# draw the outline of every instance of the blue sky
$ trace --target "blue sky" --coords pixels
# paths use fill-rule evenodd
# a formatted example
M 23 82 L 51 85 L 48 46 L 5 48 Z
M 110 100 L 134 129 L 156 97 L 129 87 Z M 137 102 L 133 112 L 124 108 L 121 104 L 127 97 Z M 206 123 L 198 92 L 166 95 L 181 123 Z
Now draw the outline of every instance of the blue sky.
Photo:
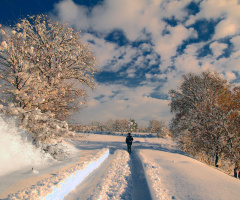
M 90 45 L 96 56 L 98 65 L 102 71 L 96 76 L 97 86 L 93 92 L 89 91 L 89 102 L 87 107 L 74 117 L 75 122 L 88 123 L 92 121 L 106 121 L 110 119 L 125 119 L 134 118 L 138 123 L 147 125 L 149 120 L 153 119 L 166 121 L 168 123 L 171 118 L 170 110 L 168 106 L 169 102 L 168 93 L 169 89 L 176 89 L 181 80 L 181 76 L 190 72 L 198 74 L 205 70 L 217 71 L 229 82 L 240 85 L 240 0 L 130 0 L 64 0 L 60 1 L 54 0 L 17 1 L 11 0 L 0 0 L 0 23 L 8 26 L 20 18 L 35 14 L 46 14 L 57 21 L 68 22 L 69 26 L 73 26 L 81 32 L 83 42 Z

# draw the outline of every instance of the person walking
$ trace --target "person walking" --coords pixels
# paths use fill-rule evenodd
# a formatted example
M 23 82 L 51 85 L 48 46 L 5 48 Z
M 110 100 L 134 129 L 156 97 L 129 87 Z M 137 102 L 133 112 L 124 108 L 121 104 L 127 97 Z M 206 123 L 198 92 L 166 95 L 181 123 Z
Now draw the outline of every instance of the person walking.
M 129 153 L 131 153 L 131 149 L 133 138 L 131 135 L 131 133 L 128 133 L 127 138 L 126 136 L 127 149 Z

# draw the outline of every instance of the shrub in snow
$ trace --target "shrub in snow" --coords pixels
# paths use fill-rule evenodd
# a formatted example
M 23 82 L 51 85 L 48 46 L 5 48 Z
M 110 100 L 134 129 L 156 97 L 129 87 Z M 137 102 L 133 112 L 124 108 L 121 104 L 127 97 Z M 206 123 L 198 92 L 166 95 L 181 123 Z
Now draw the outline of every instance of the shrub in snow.
M 61 137 L 66 136 L 68 133 L 68 125 L 64 120 L 64 122 L 51 118 L 49 115 L 41 113 L 40 112 L 39 110 L 32 110 L 34 111 L 29 111 L 21 113 L 20 118 L 20 125 L 21 125 L 32 133 L 34 138 L 36 138 L 39 142 L 48 143 L 46 142 L 54 143 L 52 142 L 56 143 Z
M 35 146 L 39 147 L 46 152 L 52 155 L 56 159 L 63 159 L 69 155 L 64 145 L 58 143 L 61 143 L 64 136 L 73 135 L 69 130 L 68 132 L 68 126 L 67 122 L 54 119 L 48 114 L 42 113 L 38 109 L 26 111 L 21 108 L 16 108 L 12 103 L 8 106 L 0 105 L 0 111 L 8 115 L 12 116 L 16 116 L 21 127 L 27 130 L 31 133 L 32 138 L 32 142 Z
M 164 138 L 171 139 L 171 133 L 169 129 L 167 127 L 163 126 L 160 128 L 160 130 L 157 134 L 158 139 L 160 137 Z

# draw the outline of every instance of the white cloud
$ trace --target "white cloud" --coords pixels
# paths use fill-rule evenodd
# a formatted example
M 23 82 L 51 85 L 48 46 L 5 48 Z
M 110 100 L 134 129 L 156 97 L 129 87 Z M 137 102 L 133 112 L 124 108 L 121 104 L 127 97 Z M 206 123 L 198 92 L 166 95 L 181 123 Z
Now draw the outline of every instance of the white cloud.
M 223 38 L 228 36 L 232 36 L 239 33 L 240 31 L 239 21 L 235 21 L 230 19 L 225 19 L 227 20 L 223 20 L 216 26 L 215 31 L 216 32 L 213 38 L 214 39 L 218 39 Z M 240 10 L 240 7 L 239 8 Z
M 134 40 L 138 38 L 142 30 L 141 21 L 141 17 L 143 9 L 146 4 L 146 1 L 142 0 L 137 0 L 139 1 L 134 0 L 130 1 L 126 0 L 105 0 L 102 5 L 97 6 L 93 9 L 92 16 L 91 21 L 92 19 L 92 26 L 96 29 L 102 31 L 110 31 L 113 29 L 118 28 L 122 29 L 130 40 Z M 135 23 L 138 21 L 140 23 Z
M 237 0 L 195 0 L 193 1 L 200 4 L 200 11 L 195 15 L 187 16 L 187 12 L 184 8 L 193 0 L 161 0 L 105 0 L 90 12 L 86 7 L 77 5 L 71 0 L 64 0 L 55 5 L 55 11 L 59 19 L 70 24 L 75 26 L 78 30 L 85 30 L 90 29 L 99 34 L 98 36 L 90 33 L 83 33 L 82 38 L 84 42 L 91 41 L 90 45 L 95 53 L 99 67 L 104 70 L 117 72 L 124 66 L 129 66 L 126 73 L 129 78 L 136 78 L 137 70 L 150 69 L 155 65 L 159 65 L 159 69 L 166 74 L 158 74 L 146 73 L 145 76 L 147 80 L 143 80 L 141 84 L 145 83 L 145 86 L 141 86 L 134 88 L 130 88 L 120 85 L 100 85 L 90 96 L 90 101 L 87 109 L 83 110 L 80 115 L 80 120 L 85 121 L 92 119 L 97 120 L 107 120 L 111 118 L 134 118 L 137 120 L 151 119 L 156 118 L 169 120 L 170 115 L 167 101 L 151 98 L 150 95 L 159 84 L 150 80 L 167 80 L 164 85 L 158 92 L 167 94 L 170 89 L 177 88 L 181 79 L 182 75 L 191 72 L 197 73 L 209 69 L 224 74 L 227 80 L 233 80 L 237 77 L 232 71 L 239 71 L 240 55 L 240 6 Z M 211 20 L 221 20 L 214 29 L 215 31 L 212 40 L 206 42 L 187 44 L 182 53 L 176 52 L 183 43 L 191 38 L 198 39 L 197 31 L 192 28 L 185 27 L 193 24 L 198 20 L 202 19 Z M 138 47 L 134 47 L 129 44 L 121 47 L 116 44 L 107 41 L 103 38 L 111 32 L 117 29 L 122 30 L 127 38 L 132 42 L 140 39 L 150 41 L 142 44 Z M 233 44 L 233 52 L 227 57 L 219 57 L 228 46 L 218 39 L 231 38 L 230 42 Z M 209 44 L 213 55 L 209 54 L 203 57 L 199 58 L 199 51 Z M 166 18 L 178 20 L 174 27 L 165 21 Z M 104 97 L 98 100 L 92 98 L 104 95 Z M 147 51 L 152 53 L 146 55 L 143 53 Z
M 89 43 L 89 45 L 92 49 L 95 54 L 97 61 L 97 65 L 101 68 L 107 71 L 117 71 L 126 63 L 127 63 L 131 62 L 133 57 L 137 54 L 137 49 L 133 48 L 129 46 L 118 47 L 118 45 L 110 42 L 108 42 L 102 38 L 97 37 L 91 34 L 84 34 L 82 37 L 83 42 L 87 44 L 89 40 L 90 41 L 94 43 Z M 113 60 L 118 60 L 118 62 L 114 64 L 110 62 Z M 117 59 L 121 56 L 123 58 L 119 59 Z
M 236 76 L 233 72 L 227 72 L 226 75 L 226 79 L 229 81 L 233 80 L 237 77 Z
M 165 69 L 172 64 L 171 61 L 171 57 L 176 55 L 176 52 L 177 48 L 183 41 L 184 40 L 194 35 L 193 31 L 194 30 L 190 28 L 190 29 L 185 28 L 183 25 L 179 25 L 175 27 L 168 26 L 167 29 L 168 32 L 169 30 L 169 34 L 167 34 L 161 37 L 156 38 L 154 42 L 156 47 L 155 47 L 157 54 L 158 52 L 161 56 L 161 59 L 163 62 L 162 68 Z
M 200 12 L 195 16 L 191 16 L 189 19 L 186 23 L 186 25 L 189 25 L 200 19 L 204 19 L 211 20 L 209 19 L 217 20 L 222 19 L 222 21 L 220 21 L 216 27 L 215 31 L 215 35 L 213 37 L 214 39 L 218 39 L 223 38 L 228 36 L 232 36 L 240 33 L 240 23 L 239 25 L 240 15 L 239 11 L 240 9 L 240 5 L 237 0 L 205 0 L 201 2 L 200 7 Z
M 215 57 L 217 57 L 221 55 L 222 55 L 224 48 L 225 50 L 228 46 L 228 45 L 224 43 L 215 42 L 211 44 L 210 47 L 211 48 L 213 53 Z
M 162 1 L 161 6 L 163 14 L 164 17 L 169 18 L 173 17 L 173 15 L 176 19 L 183 20 L 186 16 L 187 18 L 187 14 L 184 10 L 185 6 L 191 2 L 191 0 L 184 0 L 180 1 L 176 0 L 171 0 L 173 1 Z
M 136 76 L 135 72 L 137 71 L 134 69 L 129 68 L 126 72 L 128 76 L 128 77 L 132 78 Z
M 88 28 L 89 26 L 89 21 L 87 15 L 88 10 L 87 8 L 83 6 L 79 6 L 76 4 L 71 0 L 65 0 L 61 1 L 57 4 L 55 4 L 55 8 L 54 8 L 58 15 L 57 17 L 61 19 L 60 20 L 64 22 L 68 22 L 71 25 L 77 25 L 78 28 L 83 29 Z

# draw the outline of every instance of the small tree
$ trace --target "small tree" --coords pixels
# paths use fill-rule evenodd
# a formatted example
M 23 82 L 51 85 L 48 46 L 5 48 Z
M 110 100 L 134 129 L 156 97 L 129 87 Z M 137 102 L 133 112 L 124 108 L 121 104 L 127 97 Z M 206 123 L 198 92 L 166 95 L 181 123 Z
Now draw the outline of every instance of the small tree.
M 67 27 L 67 25 L 52 21 L 43 15 L 37 15 L 22 20 L 12 29 L 2 28 L 1 33 L 0 63 L 1 79 L 3 85 L 2 89 L 15 103 L 24 108 L 38 108 L 45 112 L 50 111 L 58 118 L 65 118 L 70 114 L 68 110 L 75 110 L 79 107 L 74 102 L 77 100 L 81 103 L 85 102 L 86 93 L 84 87 L 94 88 L 94 74 L 97 70 L 95 67 L 95 59 L 90 48 L 81 42 L 79 33 L 72 29 Z
M 129 127 L 129 131 L 134 132 L 138 129 L 138 125 L 134 119 L 130 119 L 128 122 Z

